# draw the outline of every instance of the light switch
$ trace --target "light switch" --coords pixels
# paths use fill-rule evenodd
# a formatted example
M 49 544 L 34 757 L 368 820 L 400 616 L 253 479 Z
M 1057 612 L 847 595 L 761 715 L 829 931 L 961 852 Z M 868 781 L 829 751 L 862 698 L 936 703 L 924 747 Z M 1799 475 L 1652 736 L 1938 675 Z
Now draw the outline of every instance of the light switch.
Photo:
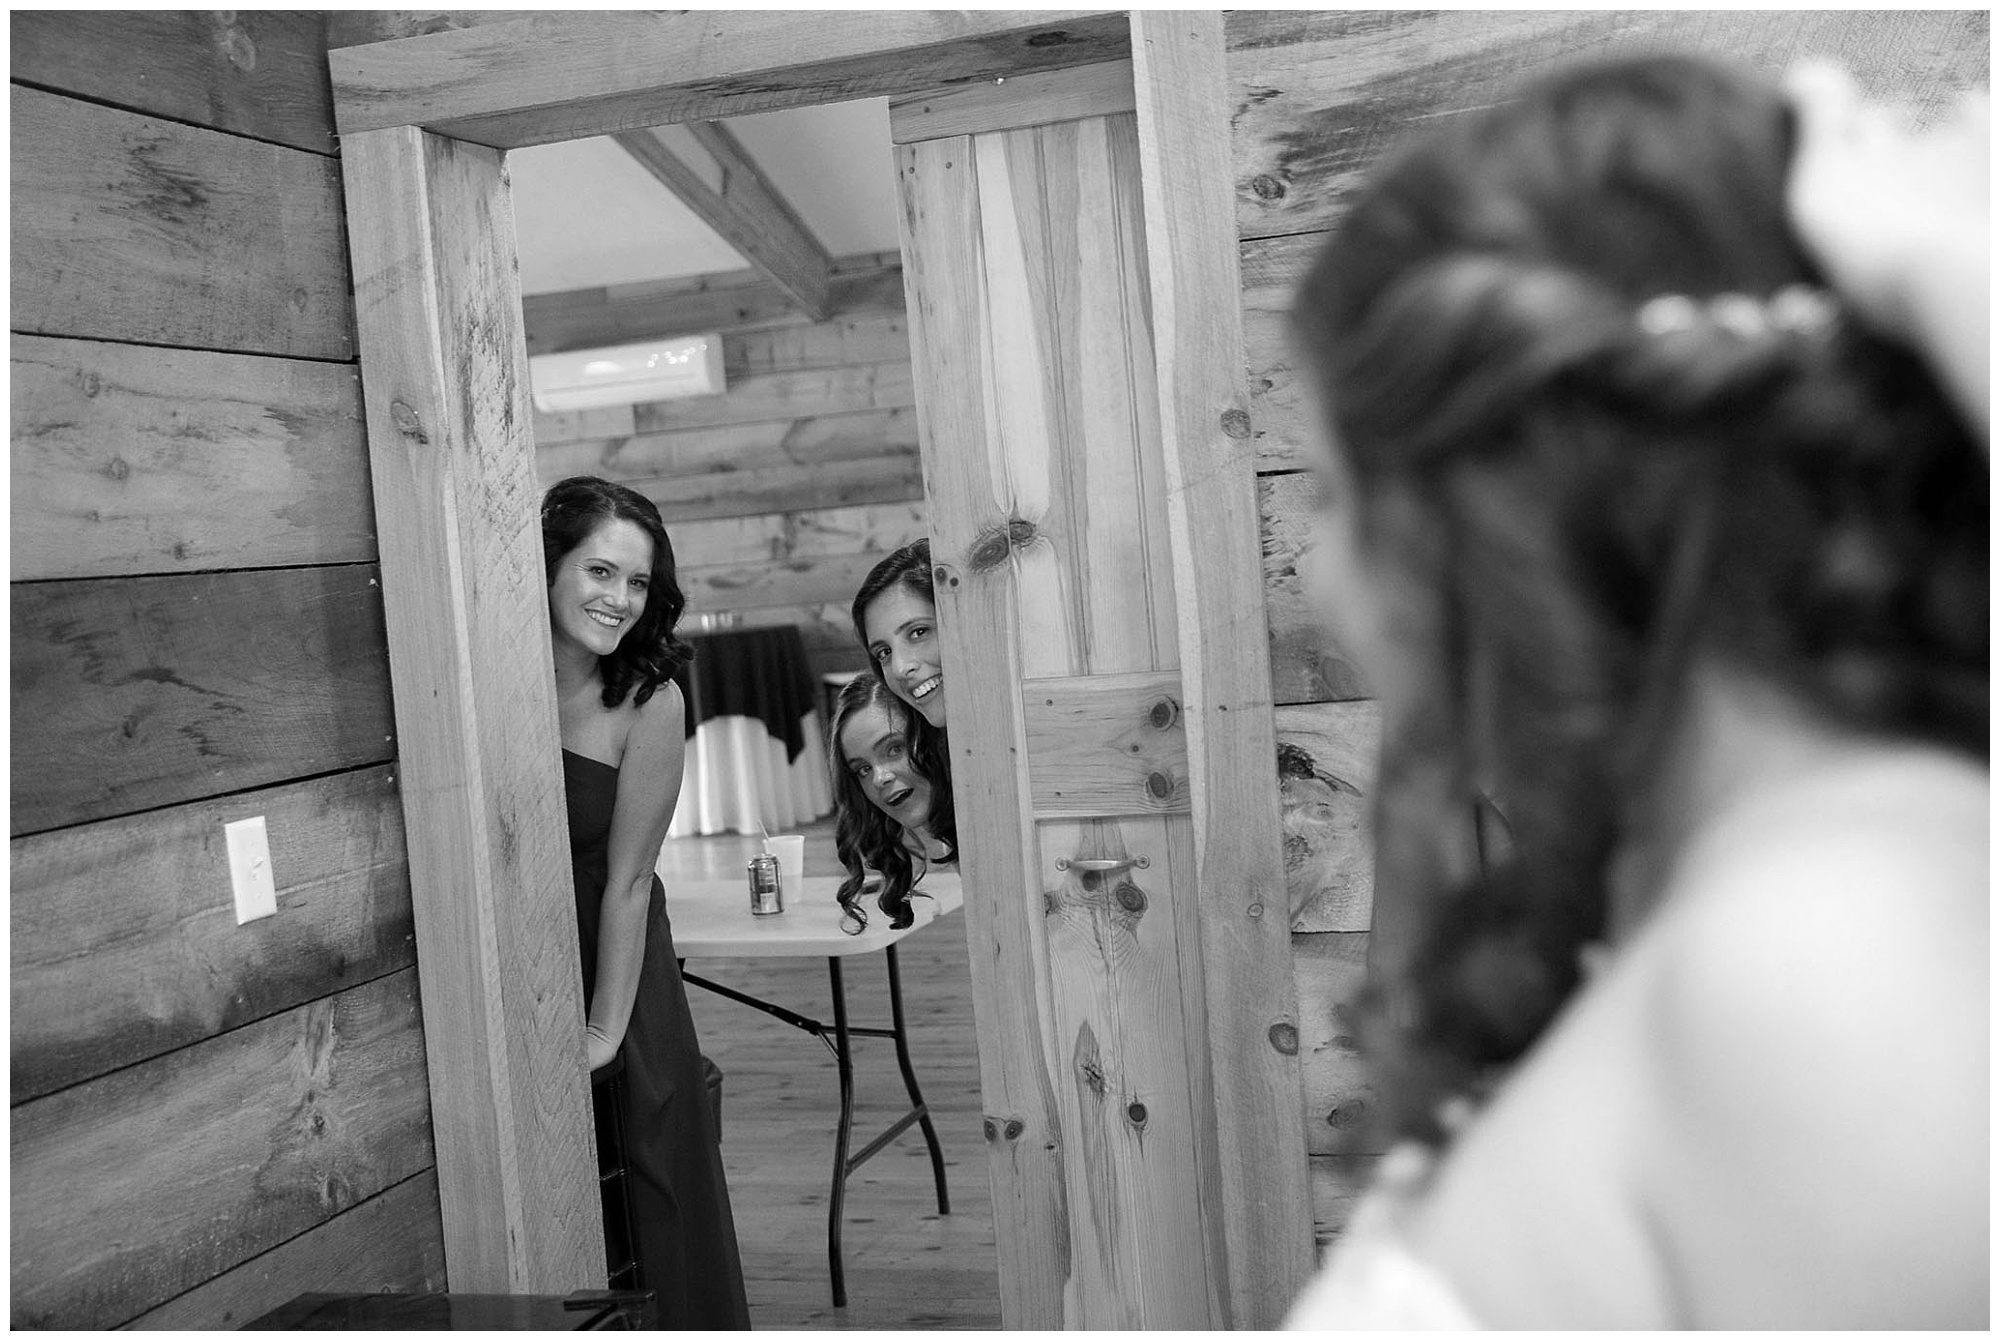
M 271 865 L 265 817 L 256 817 L 226 823 L 225 832 L 238 925 L 275 914 L 277 910 L 274 878 Z

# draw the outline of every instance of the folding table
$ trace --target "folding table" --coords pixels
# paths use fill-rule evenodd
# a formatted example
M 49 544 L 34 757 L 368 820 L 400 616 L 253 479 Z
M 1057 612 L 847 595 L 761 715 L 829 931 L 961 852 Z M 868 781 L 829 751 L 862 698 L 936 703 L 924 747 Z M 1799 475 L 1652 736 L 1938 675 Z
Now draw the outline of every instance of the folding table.
M 757 917 L 749 911 L 747 878 L 695 878 L 663 871 L 677 955 L 682 959 L 718 957 L 825 957 L 828 966 L 833 1014 L 831 1025 L 684 970 L 684 981 L 765 1012 L 821 1039 L 836 1057 L 840 1089 L 840 1113 L 836 1131 L 828 1237 L 829 1262 L 834 1306 L 846 1305 L 840 1238 L 846 1176 L 913 1124 L 919 1124 L 928 1146 L 940 1214 L 950 1210 L 941 1148 L 908 1053 L 896 943 L 957 910 L 963 901 L 957 874 L 938 870 L 926 875 L 912 904 L 915 919 L 911 927 L 892 931 L 884 914 L 871 906 L 867 928 L 852 936 L 841 930 L 836 876 L 805 876 L 798 890 L 787 890 L 784 913 Z M 891 1038 L 912 1106 L 857 1153 L 849 1156 L 854 1099 L 851 1042 L 853 1036 Z M 877 952 L 885 955 L 892 1026 L 853 1026 L 848 1019 L 841 963 L 846 957 Z

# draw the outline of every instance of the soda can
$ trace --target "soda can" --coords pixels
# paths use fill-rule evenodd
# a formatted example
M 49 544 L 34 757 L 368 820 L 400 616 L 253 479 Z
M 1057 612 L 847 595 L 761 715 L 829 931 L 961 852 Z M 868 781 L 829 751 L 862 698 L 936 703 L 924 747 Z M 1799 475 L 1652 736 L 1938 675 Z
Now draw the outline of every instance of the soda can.
M 747 864 L 750 896 L 750 910 L 753 915 L 763 916 L 781 913 L 784 909 L 779 860 L 776 856 L 766 854 L 752 857 Z

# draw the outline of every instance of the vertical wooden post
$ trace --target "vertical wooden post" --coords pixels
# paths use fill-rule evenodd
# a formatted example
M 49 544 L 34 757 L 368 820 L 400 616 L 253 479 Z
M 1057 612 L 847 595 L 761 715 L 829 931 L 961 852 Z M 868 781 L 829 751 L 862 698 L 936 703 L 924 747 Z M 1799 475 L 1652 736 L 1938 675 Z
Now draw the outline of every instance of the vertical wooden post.
M 1222 1177 L 1230 1323 L 1235 1327 L 1273 1328 L 1312 1270 L 1312 1223 L 1297 1044 L 1298 1010 L 1291 961 L 1253 453 L 1248 415 L 1223 18 L 1219 12 L 1133 10 L 1131 17 L 1136 100 L 1180 648 L 1200 900 L 1201 943 Z
M 947 681 L 947 700 L 1006 1323 L 1011 1327 L 1210 1328 L 1224 1325 L 1222 1181 L 1216 1146 L 1193 836 L 1184 781 L 1176 606 L 1159 438 L 1136 124 L 1113 82 L 1087 74 L 1081 87 L 995 88 L 947 107 L 915 106 L 898 160 L 905 212 L 906 279 Z
M 979 711 L 981 694 L 1018 705 L 1021 673 L 1013 592 L 999 581 L 971 582 L 956 556 L 976 542 L 992 486 L 981 488 L 977 471 L 993 452 L 986 385 L 987 320 L 976 290 L 982 266 L 980 205 L 969 141 L 959 139 L 956 153 L 920 163 L 920 150 L 906 147 L 898 153 L 904 208 L 903 247 L 920 427 L 927 468 L 947 451 L 960 456 L 960 469 L 926 468 L 932 546 L 944 648 L 959 672 L 946 692 L 970 698 L 971 712 L 948 708 L 972 976 L 1004 1326 L 1036 1330 L 1062 1327 L 1073 1252 L 1065 1187 L 1065 1153 L 1050 1055 L 1047 990 L 1033 909 L 1040 903 L 1031 804 L 1026 773 L 993 761 L 1020 759 L 1028 748 L 1019 711 Z
M 401 126 L 342 137 L 369 449 L 395 697 L 400 782 L 410 843 L 411 879 L 448 1278 L 455 1291 L 561 1293 L 605 1284 L 605 1259 L 588 1108 L 580 981 L 538 513 L 511 215 L 502 153 Z

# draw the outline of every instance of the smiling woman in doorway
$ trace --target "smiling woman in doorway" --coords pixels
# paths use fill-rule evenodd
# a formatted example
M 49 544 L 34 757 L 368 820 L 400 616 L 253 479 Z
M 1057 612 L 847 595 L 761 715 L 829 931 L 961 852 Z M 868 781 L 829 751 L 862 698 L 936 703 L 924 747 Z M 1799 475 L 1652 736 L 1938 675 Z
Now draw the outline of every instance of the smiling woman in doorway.
M 673 675 L 691 653 L 673 631 L 686 603 L 677 583 L 673 550 L 656 506 L 629 488 L 588 476 L 554 484 L 544 497 L 541 521 L 587 1019 L 588 1062 L 593 1072 L 622 1052 L 625 1062 L 624 1100 L 633 1228 L 643 1287 L 654 1291 L 660 1324 L 668 1328 L 743 1329 L 750 1325 L 734 1226 L 700 1054 L 655 865 L 678 797 L 683 767 L 685 708 Z

